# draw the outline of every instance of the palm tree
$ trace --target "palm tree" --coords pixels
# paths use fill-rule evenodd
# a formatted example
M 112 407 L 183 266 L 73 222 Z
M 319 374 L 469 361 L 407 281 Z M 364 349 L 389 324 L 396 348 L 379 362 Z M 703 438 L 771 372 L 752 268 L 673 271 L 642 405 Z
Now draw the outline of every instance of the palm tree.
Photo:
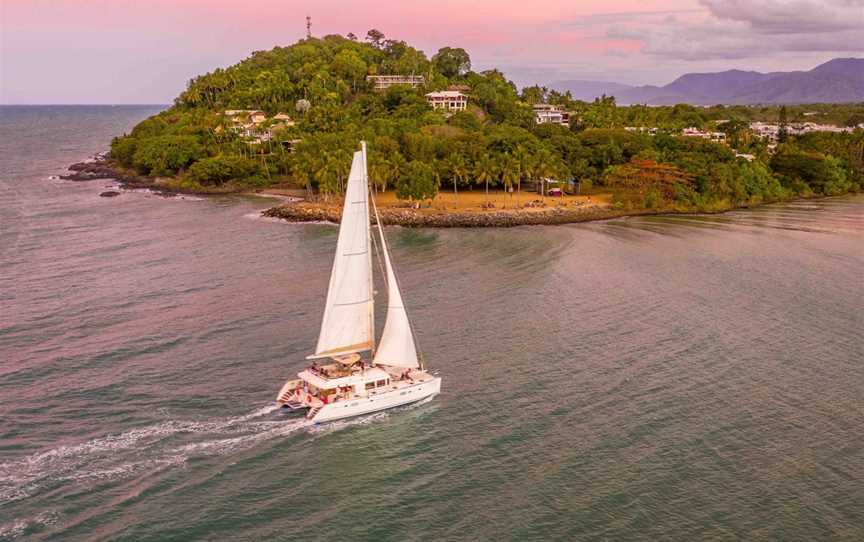
M 454 192 L 454 197 L 458 198 L 457 181 L 465 183 L 469 174 L 469 168 L 464 156 L 460 154 L 455 154 L 448 159 L 448 166 L 452 176 Z
M 554 176 L 557 171 L 554 161 L 555 158 L 548 149 L 541 149 L 536 156 L 536 168 L 534 172 L 541 180 L 541 195 L 545 200 L 545 179 L 549 177 Z
M 370 176 L 374 190 L 377 192 L 386 190 L 388 176 L 390 173 L 389 165 L 387 160 L 373 155 L 369 168 Z
M 398 179 L 399 179 L 403 171 L 407 165 L 407 162 L 401 154 L 395 153 L 386 161 L 388 174 L 385 177 L 385 182 L 384 189 L 386 192 L 388 182 L 394 183 Z
M 489 154 L 483 154 L 475 164 L 475 169 L 474 173 L 476 181 L 485 183 L 486 202 L 488 205 L 489 199 L 489 181 L 497 178 L 497 167 L 495 162 Z
M 347 178 L 350 172 L 350 168 L 351 158 L 350 154 L 343 149 L 340 149 L 331 154 L 331 167 L 338 182 L 339 192 L 343 193 L 345 190 Z
M 526 148 L 519 146 L 514 154 L 514 158 L 518 164 L 519 170 L 519 176 L 517 180 L 517 207 L 519 206 L 521 194 L 521 181 L 525 178 L 529 180 L 534 167 L 534 160 L 532 155 Z
M 312 193 L 312 181 L 320 167 L 319 162 L 320 161 L 319 154 L 311 149 L 307 151 L 305 147 L 297 153 L 294 162 L 293 172 L 296 177 L 304 178 L 306 184 L 307 194 L 310 197 Z
M 519 162 L 516 158 L 509 154 L 505 154 L 501 172 L 501 179 L 504 185 L 506 192 L 509 194 L 512 189 L 513 184 L 518 182 L 521 174 Z

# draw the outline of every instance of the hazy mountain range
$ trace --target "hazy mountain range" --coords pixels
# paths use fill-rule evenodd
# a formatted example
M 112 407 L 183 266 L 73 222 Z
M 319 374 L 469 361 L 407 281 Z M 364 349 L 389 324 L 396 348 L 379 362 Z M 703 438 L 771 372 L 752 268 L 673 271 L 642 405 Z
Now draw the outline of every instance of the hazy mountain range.
M 699 105 L 728 104 L 835 103 L 858 102 L 864 101 L 864 59 L 848 58 L 838 58 L 824 63 L 809 71 L 763 73 L 751 71 L 732 70 L 715 73 L 694 73 L 683 75 L 666 86 L 645 86 L 635 87 L 617 83 L 571 80 L 553 82 L 550 87 L 560 91 L 570 90 L 575 98 L 589 101 L 603 94 L 615 96 L 619 104 L 645 103 L 655 105 L 670 105 L 678 103 L 687 103 Z

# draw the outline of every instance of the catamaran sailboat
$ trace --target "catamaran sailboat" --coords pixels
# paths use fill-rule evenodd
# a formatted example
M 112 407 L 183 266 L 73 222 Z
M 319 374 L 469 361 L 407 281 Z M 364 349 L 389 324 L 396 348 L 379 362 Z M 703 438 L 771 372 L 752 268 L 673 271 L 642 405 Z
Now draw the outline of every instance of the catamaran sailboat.
M 315 361 L 282 387 L 277 396 L 277 404 L 294 410 L 307 409 L 306 418 L 316 422 L 325 422 L 374 412 L 413 403 L 440 393 L 441 378 L 426 371 L 422 358 L 418 353 L 413 331 L 401 296 L 374 198 L 370 198 L 365 143 L 361 143 L 361 151 L 355 152 L 349 176 L 333 265 L 322 323 L 315 352 L 306 358 Z M 370 207 L 376 219 L 379 255 L 383 257 L 388 294 L 387 315 L 381 339 L 376 346 L 374 326 L 374 296 L 372 251 L 375 239 L 370 221 Z M 331 362 L 319 366 L 317 359 L 331 358 Z M 370 351 L 371 362 L 365 361 L 360 355 Z

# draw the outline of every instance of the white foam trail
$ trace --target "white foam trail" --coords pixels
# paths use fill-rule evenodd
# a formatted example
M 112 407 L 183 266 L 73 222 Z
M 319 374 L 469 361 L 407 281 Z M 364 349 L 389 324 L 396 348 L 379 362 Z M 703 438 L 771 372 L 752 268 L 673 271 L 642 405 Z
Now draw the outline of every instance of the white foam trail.
M 248 213 L 243 215 L 243 218 L 248 219 L 259 221 L 269 222 L 274 223 L 281 223 L 285 221 L 275 217 L 271 217 L 263 216 L 259 210 L 254 212 Z
M 304 425 L 287 421 L 263 422 L 249 422 L 278 410 L 279 406 L 270 404 L 243 415 L 209 421 L 190 421 L 172 420 L 114 435 L 109 435 L 71 446 L 63 446 L 16 460 L 0 464 L 0 503 L 25 498 L 52 481 L 112 479 L 126 477 L 142 471 L 150 471 L 183 463 L 192 455 L 209 450 L 207 455 L 224 451 L 244 449 L 266 440 L 291 433 Z M 161 443 L 174 437 L 209 433 L 249 433 L 238 437 L 212 440 L 164 450 Z M 151 457 L 142 461 L 123 462 L 125 452 L 144 453 Z
M 284 422 L 272 422 L 266 430 L 237 437 L 207 441 L 189 444 L 172 449 L 171 452 L 181 456 L 206 455 L 220 455 L 237 450 L 249 448 L 261 442 L 288 435 L 300 429 L 313 426 L 311 421 L 304 419 Z M 257 424 L 257 427 L 267 427 L 263 424 Z
M 23 536 L 28 527 L 35 526 L 50 526 L 56 524 L 59 518 L 57 512 L 42 512 L 33 518 L 25 519 L 17 519 L 6 524 L 0 525 L 0 540 L 11 540 Z

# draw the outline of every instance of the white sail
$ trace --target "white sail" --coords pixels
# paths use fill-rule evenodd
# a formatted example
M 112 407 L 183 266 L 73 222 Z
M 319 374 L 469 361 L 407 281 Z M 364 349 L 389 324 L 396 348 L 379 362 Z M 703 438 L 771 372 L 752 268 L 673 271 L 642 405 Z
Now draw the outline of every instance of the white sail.
M 340 226 L 335 257 L 331 275 L 323 319 L 315 353 L 308 358 L 327 357 L 373 349 L 374 343 L 374 306 L 372 284 L 372 271 L 368 184 L 364 151 L 355 152 L 349 176 Z
M 388 290 L 387 314 L 383 333 L 374 356 L 374 363 L 391 366 L 409 368 L 419 368 L 420 366 L 413 335 L 392 265 L 382 227 L 375 208 L 375 213 L 386 270 Z

